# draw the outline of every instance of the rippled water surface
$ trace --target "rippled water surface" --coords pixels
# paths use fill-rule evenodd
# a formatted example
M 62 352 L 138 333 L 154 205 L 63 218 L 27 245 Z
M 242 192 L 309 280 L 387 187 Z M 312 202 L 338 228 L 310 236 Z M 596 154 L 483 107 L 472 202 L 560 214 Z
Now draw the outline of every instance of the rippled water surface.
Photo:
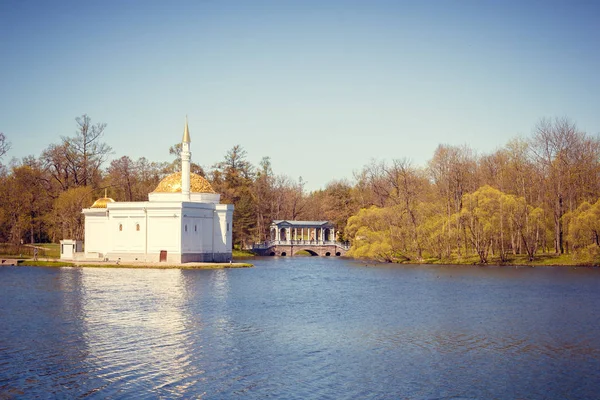
M 0 398 L 235 398 L 349 398 L 598 398 L 600 391 L 600 270 L 583 268 L 524 268 L 421 266 L 370 266 L 338 258 L 259 258 L 252 269 L 212 270 L 155 270 L 0 267 Z

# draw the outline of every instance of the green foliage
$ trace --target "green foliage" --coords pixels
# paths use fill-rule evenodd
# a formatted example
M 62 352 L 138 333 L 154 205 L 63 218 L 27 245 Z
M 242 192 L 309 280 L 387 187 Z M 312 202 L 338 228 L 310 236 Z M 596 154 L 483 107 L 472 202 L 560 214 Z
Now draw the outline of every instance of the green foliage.
M 433 259 L 464 263 L 470 263 L 471 247 L 477 256 L 477 262 L 484 264 L 489 262 L 508 263 L 524 250 L 528 262 L 533 262 L 546 229 L 545 213 L 542 208 L 528 205 L 523 197 L 508 194 L 485 184 L 472 193 L 463 194 L 461 201 L 462 206 L 459 212 L 447 217 L 442 207 L 435 203 L 421 202 L 413 210 L 422 222 L 418 227 L 419 244 L 430 263 Z M 418 262 L 424 259 L 417 256 L 417 249 L 411 241 L 410 224 L 403 209 L 397 206 L 364 208 L 348 220 L 346 231 L 351 237 L 352 247 L 348 255 L 357 258 L 366 258 L 390 262 Z M 584 247 L 573 260 L 564 261 L 571 263 L 596 264 L 599 260 L 598 233 L 600 229 L 600 199 L 594 206 L 584 203 L 574 212 L 569 214 L 569 236 L 574 248 Z M 462 253 L 456 252 L 444 256 L 444 250 L 462 234 L 466 237 L 466 243 Z
M 226 153 L 224 161 L 216 164 L 211 174 L 213 187 L 220 194 L 223 202 L 235 205 L 233 219 L 233 229 L 232 234 L 234 244 L 238 244 L 245 248 L 255 241 L 257 220 L 255 214 L 256 206 L 254 194 L 252 190 L 253 182 L 255 175 L 253 166 L 246 159 L 246 152 L 240 145 L 236 145 Z
M 568 225 L 568 238 L 574 249 L 587 249 L 590 245 L 600 247 L 600 198 L 596 203 L 592 204 L 584 202 L 574 211 L 565 215 L 565 220 Z M 590 250 L 585 251 L 589 253 Z
M 304 250 L 297 251 L 299 252 L 294 253 L 294 256 L 308 257 L 313 256 L 308 251 Z
M 52 261 L 26 260 L 22 260 L 19 264 L 19 265 L 26 266 L 30 266 L 51 267 L 66 267 L 73 266 L 73 264 L 68 262 Z
M 415 258 L 415 248 L 411 246 L 409 233 L 398 221 L 402 219 L 402 214 L 398 214 L 397 207 L 383 208 L 373 206 L 367 209 L 361 209 L 357 215 L 350 218 L 346 229 L 347 234 L 351 237 L 352 247 L 347 255 L 358 258 L 368 258 L 386 262 L 394 262 L 407 261 Z
M 246 258 L 255 257 L 255 254 L 251 252 L 246 250 L 236 249 L 234 248 L 232 251 L 232 257 L 235 258 Z
M 62 192 L 54 202 L 52 212 L 46 215 L 46 221 L 49 227 L 51 236 L 59 240 L 67 238 L 71 238 L 79 240 L 83 239 L 84 231 L 84 219 L 81 210 L 91 206 L 93 202 L 92 195 L 92 191 L 86 187 L 77 187 Z

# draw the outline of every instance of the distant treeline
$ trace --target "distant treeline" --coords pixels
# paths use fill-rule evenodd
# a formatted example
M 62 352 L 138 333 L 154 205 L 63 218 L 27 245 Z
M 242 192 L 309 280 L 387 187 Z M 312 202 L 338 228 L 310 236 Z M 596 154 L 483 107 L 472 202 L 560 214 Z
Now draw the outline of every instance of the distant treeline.
M 328 220 L 333 222 L 342 240 L 350 240 L 352 244 L 350 255 L 389 261 L 449 260 L 477 255 L 480 262 L 486 262 L 491 255 L 504 259 L 516 254 L 526 254 L 531 260 L 539 253 L 574 253 L 587 260 L 598 260 L 600 220 L 600 139 L 580 131 L 566 118 L 540 120 L 529 138 L 515 139 L 491 154 L 479 155 L 467 146 L 439 145 L 426 166 L 415 166 L 406 158 L 387 161 L 374 161 L 355 174 L 353 181 L 332 181 L 322 190 L 307 193 L 302 180 L 275 174 L 267 156 L 256 166 L 247 161 L 245 150 L 238 145 L 231 147 L 222 160 L 206 171 L 194 163 L 191 170 L 207 178 L 224 202 L 235 204 L 233 242 L 242 247 L 268 239 L 270 222 L 275 219 Z M 76 134 L 49 145 L 38 157 L 28 156 L 0 168 L 0 242 L 13 243 L 56 242 L 63 238 L 83 238 L 82 208 L 89 207 L 107 189 L 108 195 L 117 201 L 144 201 L 162 178 L 180 168 L 179 143 L 168 149 L 174 157 L 173 162 L 152 162 L 143 157 L 133 161 L 127 155 L 107 163 L 112 148 L 102 140 L 106 124 L 92 124 L 87 114 L 76 119 Z M 8 154 L 10 147 L 6 136 L 0 133 L 0 158 Z

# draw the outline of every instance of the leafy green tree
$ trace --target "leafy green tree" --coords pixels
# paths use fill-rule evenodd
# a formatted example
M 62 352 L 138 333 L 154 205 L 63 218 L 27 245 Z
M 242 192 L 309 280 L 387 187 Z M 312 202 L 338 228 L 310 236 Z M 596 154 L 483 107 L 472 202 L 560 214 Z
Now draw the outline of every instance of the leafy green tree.
M 93 202 L 91 189 L 87 187 L 81 187 L 73 188 L 63 192 L 54 200 L 52 212 L 46 216 L 47 222 L 49 226 L 50 234 L 53 242 L 66 238 L 82 240 L 84 236 L 84 219 L 81 210 L 91 206 Z
M 350 239 L 352 246 L 348 255 L 359 258 L 369 258 L 387 262 L 397 262 L 414 260 L 418 258 L 418 249 L 414 246 L 411 233 L 402 222 L 407 221 L 398 206 L 386 207 L 381 208 L 373 206 L 368 209 L 364 208 L 359 211 L 357 215 L 350 217 L 346 229 L 346 237 Z
M 213 188 L 221 194 L 221 199 L 226 203 L 230 203 L 235 205 L 233 220 L 233 228 L 232 232 L 234 244 L 237 244 L 244 248 L 250 245 L 256 238 L 256 229 L 255 200 L 252 189 L 253 179 L 255 175 L 253 166 L 246 159 L 246 152 L 240 145 L 236 145 L 225 154 L 224 161 L 217 163 L 214 167 L 211 175 Z
M 47 195 L 43 186 L 43 172 L 35 159 L 29 157 L 14 165 L 11 170 L 11 174 L 3 179 L 2 192 L 7 195 L 0 198 L 0 232 L 4 232 L 4 239 L 16 244 L 22 241 L 32 243 L 45 239 L 43 219 L 44 214 L 50 211 L 51 199 Z
M 502 219 L 501 202 L 502 192 L 487 185 L 476 190 L 473 194 L 468 193 L 463 196 L 463 207 L 460 213 L 461 218 L 468 233 L 468 237 L 475 249 L 482 263 L 487 263 L 490 249 L 499 232 Z
M 569 227 L 569 239 L 575 249 L 582 248 L 591 245 L 600 246 L 600 199 L 593 204 L 584 201 L 576 210 L 565 216 Z

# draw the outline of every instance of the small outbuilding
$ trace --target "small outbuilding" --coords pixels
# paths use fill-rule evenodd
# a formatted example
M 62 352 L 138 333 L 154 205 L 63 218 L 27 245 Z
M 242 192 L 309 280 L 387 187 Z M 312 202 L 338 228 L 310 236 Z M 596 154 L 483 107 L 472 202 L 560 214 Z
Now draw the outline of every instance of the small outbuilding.
M 76 253 L 82 253 L 82 240 L 65 239 L 60 241 L 60 259 L 67 260 L 74 260 Z

